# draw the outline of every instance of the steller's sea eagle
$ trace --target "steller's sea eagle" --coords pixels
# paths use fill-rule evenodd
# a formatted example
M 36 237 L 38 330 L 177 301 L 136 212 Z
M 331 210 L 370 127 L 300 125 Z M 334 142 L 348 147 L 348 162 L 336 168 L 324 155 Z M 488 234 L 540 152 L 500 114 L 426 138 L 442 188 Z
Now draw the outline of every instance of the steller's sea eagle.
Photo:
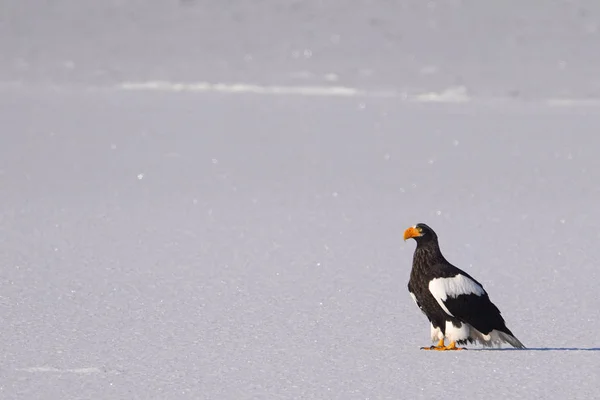
M 482 285 L 465 272 L 449 263 L 441 253 L 436 233 L 426 224 L 420 223 L 407 229 L 404 233 L 404 240 L 414 239 L 417 244 L 414 254 L 408 289 L 411 296 L 417 305 L 429 320 L 431 325 L 431 341 L 438 341 L 437 345 L 421 348 L 428 350 L 462 350 L 457 345 L 478 342 L 487 347 L 508 343 L 516 348 L 526 348 L 506 326 L 499 310 L 490 300 Z M 443 343 L 446 337 L 449 341 L 448 347 Z

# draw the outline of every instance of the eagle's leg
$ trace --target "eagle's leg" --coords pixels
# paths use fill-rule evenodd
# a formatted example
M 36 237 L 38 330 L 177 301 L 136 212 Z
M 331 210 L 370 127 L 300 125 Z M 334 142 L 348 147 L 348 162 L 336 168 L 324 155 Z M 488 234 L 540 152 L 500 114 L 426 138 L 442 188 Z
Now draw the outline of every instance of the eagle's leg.
M 425 347 L 421 347 L 420 349 L 425 350 L 440 350 L 445 348 L 444 340 L 442 337 L 442 340 L 441 338 L 436 346 Z
M 466 350 L 466 348 L 457 347 L 455 342 L 453 340 L 449 345 L 435 350 L 443 350 L 441 351 L 450 350 Z

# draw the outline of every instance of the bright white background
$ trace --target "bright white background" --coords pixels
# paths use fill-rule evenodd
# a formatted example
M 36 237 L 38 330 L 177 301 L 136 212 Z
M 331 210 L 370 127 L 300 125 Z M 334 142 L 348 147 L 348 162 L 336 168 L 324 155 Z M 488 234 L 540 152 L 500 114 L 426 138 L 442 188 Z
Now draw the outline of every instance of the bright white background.
M 600 4 L 594 1 L 477 2 L 305 1 L 166 1 L 162 2 L 61 0 L 56 2 L 0 1 L 0 397 L 4 399 L 214 399 L 591 398 L 597 394 L 599 281 L 600 111 Z M 406 287 L 415 243 L 401 241 L 405 227 L 424 221 L 437 231 L 446 257 L 481 281 L 517 336 L 531 351 L 419 352 L 419 346 L 429 345 L 429 324 L 409 297 Z

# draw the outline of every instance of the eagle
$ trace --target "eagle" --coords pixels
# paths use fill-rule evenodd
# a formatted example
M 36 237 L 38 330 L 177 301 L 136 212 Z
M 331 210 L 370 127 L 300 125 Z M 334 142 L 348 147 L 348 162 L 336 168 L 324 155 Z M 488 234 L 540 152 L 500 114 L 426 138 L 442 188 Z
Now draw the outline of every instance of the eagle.
M 491 301 L 487 293 L 481 284 L 467 273 L 456 267 L 446 260 L 440 249 L 437 235 L 432 228 L 422 222 L 406 229 L 403 240 L 414 239 L 416 244 L 408 287 L 411 297 L 430 322 L 431 328 L 431 340 L 438 343 L 429 347 L 420 347 L 425 350 L 464 350 L 460 345 L 479 343 L 486 347 L 499 346 L 505 342 L 516 348 L 522 349 L 526 348 L 507 327 L 499 310 Z M 449 344 L 445 346 L 445 339 L 449 339 Z

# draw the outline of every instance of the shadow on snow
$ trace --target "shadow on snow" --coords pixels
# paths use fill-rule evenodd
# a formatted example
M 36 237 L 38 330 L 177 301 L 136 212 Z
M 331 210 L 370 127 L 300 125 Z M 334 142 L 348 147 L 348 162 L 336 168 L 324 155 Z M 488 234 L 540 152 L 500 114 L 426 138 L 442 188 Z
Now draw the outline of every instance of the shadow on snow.
M 467 349 L 470 351 L 600 351 L 600 347 L 591 347 L 587 348 L 583 347 L 540 347 L 536 348 L 527 348 L 523 349 L 511 348 L 487 348 Z

